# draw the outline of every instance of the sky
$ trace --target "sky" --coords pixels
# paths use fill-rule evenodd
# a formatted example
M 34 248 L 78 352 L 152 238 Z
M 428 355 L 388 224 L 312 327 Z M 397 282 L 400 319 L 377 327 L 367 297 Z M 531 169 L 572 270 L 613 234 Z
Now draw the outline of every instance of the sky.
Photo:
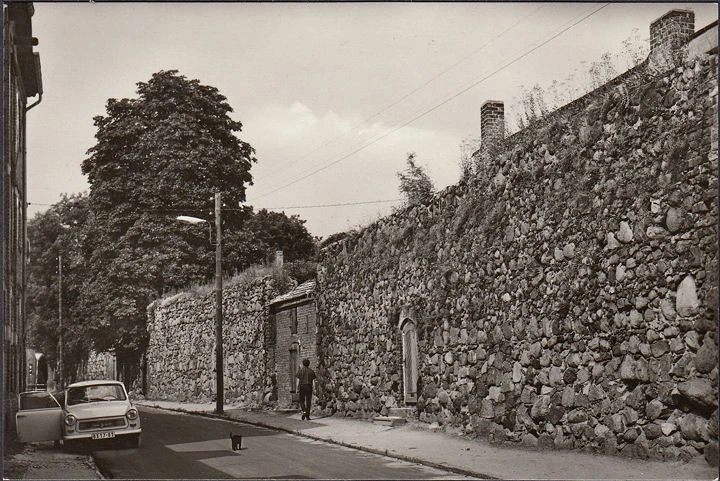
M 520 108 L 521 91 L 537 84 L 546 89 L 556 80 L 580 86 L 588 81 L 583 72 L 606 52 L 611 52 L 619 73 L 625 69 L 623 40 L 634 37 L 647 44 L 650 23 L 673 8 L 694 10 L 696 31 L 718 19 L 716 3 L 288 3 L 34 3 L 33 35 L 38 38 L 44 92 L 41 103 L 28 113 L 28 214 L 30 218 L 61 199 L 61 195 L 89 191 L 89 186 L 79 166 L 95 143 L 93 117 L 104 114 L 107 99 L 136 97 L 136 82 L 146 82 L 155 71 L 175 69 L 187 77 L 218 88 L 235 111 L 230 115 L 244 125 L 238 137 L 254 146 L 258 162 L 250 169 L 255 183 L 247 189 L 247 204 L 300 216 L 311 234 L 321 237 L 367 225 L 401 205 L 397 172 L 405 170 L 407 154 L 412 151 L 439 191 L 459 181 L 461 142 L 480 137 L 480 106 L 487 100 L 504 100 L 508 125 L 512 128 Z

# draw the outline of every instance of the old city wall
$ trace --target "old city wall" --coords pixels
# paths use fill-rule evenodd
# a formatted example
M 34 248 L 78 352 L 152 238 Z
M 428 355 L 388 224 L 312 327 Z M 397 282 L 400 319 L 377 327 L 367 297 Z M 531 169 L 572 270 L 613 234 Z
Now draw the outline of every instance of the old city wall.
M 111 352 L 102 352 L 90 351 L 88 359 L 79 366 L 77 376 L 77 380 L 110 379 L 117 379 L 117 373 L 116 356 Z M 131 390 L 131 385 L 126 387 Z
M 215 293 L 210 291 L 200 294 L 185 292 L 155 302 L 148 307 L 148 321 L 149 343 L 146 353 L 147 363 L 147 398 L 178 401 L 210 401 L 215 396 Z M 268 315 L 266 306 L 271 299 L 281 293 L 282 288 L 274 277 L 267 276 L 233 283 L 223 288 L 224 385 L 226 402 L 241 403 L 252 406 L 261 403 L 265 393 L 272 389 L 266 368 L 266 353 L 264 335 Z
M 403 404 L 403 352 L 398 320 L 401 311 L 417 324 L 419 392 L 416 408 L 420 419 L 494 440 L 551 448 L 579 448 L 638 457 L 688 459 L 717 452 L 717 274 L 718 270 L 717 55 L 702 55 L 662 75 L 651 74 L 646 64 L 557 112 L 549 118 L 481 152 L 478 177 L 442 191 L 429 205 L 416 205 L 382 220 L 324 249 L 318 275 L 320 404 L 326 411 L 351 416 L 372 416 Z

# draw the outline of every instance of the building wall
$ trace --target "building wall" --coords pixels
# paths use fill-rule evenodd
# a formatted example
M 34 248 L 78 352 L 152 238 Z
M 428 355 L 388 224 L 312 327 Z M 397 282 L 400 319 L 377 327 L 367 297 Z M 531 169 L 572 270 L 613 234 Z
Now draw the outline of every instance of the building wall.
M 287 306 L 277 306 L 277 311 L 274 315 L 276 336 L 273 348 L 275 352 L 275 362 L 274 371 L 277 377 L 278 397 L 278 405 L 282 407 L 292 407 L 297 400 L 297 382 L 295 375 L 304 357 L 309 360 L 313 369 L 317 366 L 317 360 L 316 345 L 317 341 L 316 330 L 316 310 L 314 301 L 305 301 L 300 304 L 291 304 Z M 296 351 L 296 362 L 293 370 L 291 369 L 291 351 Z
M 490 440 L 551 448 L 580 448 L 604 453 L 665 459 L 686 459 L 717 454 L 717 301 L 718 297 L 717 55 L 702 55 L 660 75 L 643 65 L 479 155 L 478 177 L 445 190 L 427 205 L 417 205 L 383 219 L 324 250 L 317 280 L 321 394 L 319 402 L 325 412 L 348 416 L 373 416 L 403 404 L 403 357 L 398 319 L 402 310 L 417 324 L 420 385 L 416 411 L 420 420 L 452 427 Z
M 26 120 L 27 98 L 38 94 L 36 62 L 30 43 L 22 44 L 32 36 L 31 19 L 33 12 L 32 3 L 3 5 L 3 192 L 1 209 L 3 220 L 2 240 L 3 248 L 2 266 L 3 286 L 3 407 L 5 434 L 15 425 L 11 422 L 16 406 L 16 394 L 25 388 L 26 365 L 25 360 L 25 269 L 27 256 L 26 223 Z

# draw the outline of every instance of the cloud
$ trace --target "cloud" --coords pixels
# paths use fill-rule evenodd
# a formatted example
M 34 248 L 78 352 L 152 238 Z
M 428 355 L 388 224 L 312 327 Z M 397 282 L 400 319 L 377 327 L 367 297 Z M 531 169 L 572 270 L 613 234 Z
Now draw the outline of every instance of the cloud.
M 426 168 L 438 190 L 456 182 L 459 177 L 458 163 L 460 138 L 453 134 L 410 126 L 401 128 L 378 121 L 360 125 L 363 119 L 330 111 L 318 114 L 298 100 L 288 105 L 274 105 L 249 113 L 244 120 L 244 139 L 256 149 L 258 164 L 252 167 L 255 184 L 248 191 L 248 202 L 256 208 L 317 205 L 399 199 L 397 172 L 404 170 L 408 152 L 416 152 L 418 163 Z M 369 204 L 363 205 L 307 209 L 285 209 L 288 214 L 297 214 L 308 221 L 308 229 L 315 235 L 325 235 L 367 222 L 391 211 L 392 204 Z M 315 171 L 319 171 L 309 177 L 302 178 Z

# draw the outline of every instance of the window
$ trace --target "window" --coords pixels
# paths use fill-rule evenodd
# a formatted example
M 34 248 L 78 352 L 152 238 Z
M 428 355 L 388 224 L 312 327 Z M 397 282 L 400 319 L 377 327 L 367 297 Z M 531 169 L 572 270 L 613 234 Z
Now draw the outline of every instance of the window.
M 120 384 L 104 384 L 102 385 L 96 385 L 81 387 L 70 388 L 67 392 L 68 405 L 104 401 L 109 401 L 126 400 L 125 394 Z
M 24 393 L 20 395 L 20 403 L 19 410 L 34 410 L 56 408 L 60 407 L 59 403 L 51 393 L 44 391 L 40 391 L 40 392 Z
M 294 307 L 288 311 L 290 318 L 290 328 L 291 334 L 297 334 L 298 329 L 297 316 L 297 311 Z

